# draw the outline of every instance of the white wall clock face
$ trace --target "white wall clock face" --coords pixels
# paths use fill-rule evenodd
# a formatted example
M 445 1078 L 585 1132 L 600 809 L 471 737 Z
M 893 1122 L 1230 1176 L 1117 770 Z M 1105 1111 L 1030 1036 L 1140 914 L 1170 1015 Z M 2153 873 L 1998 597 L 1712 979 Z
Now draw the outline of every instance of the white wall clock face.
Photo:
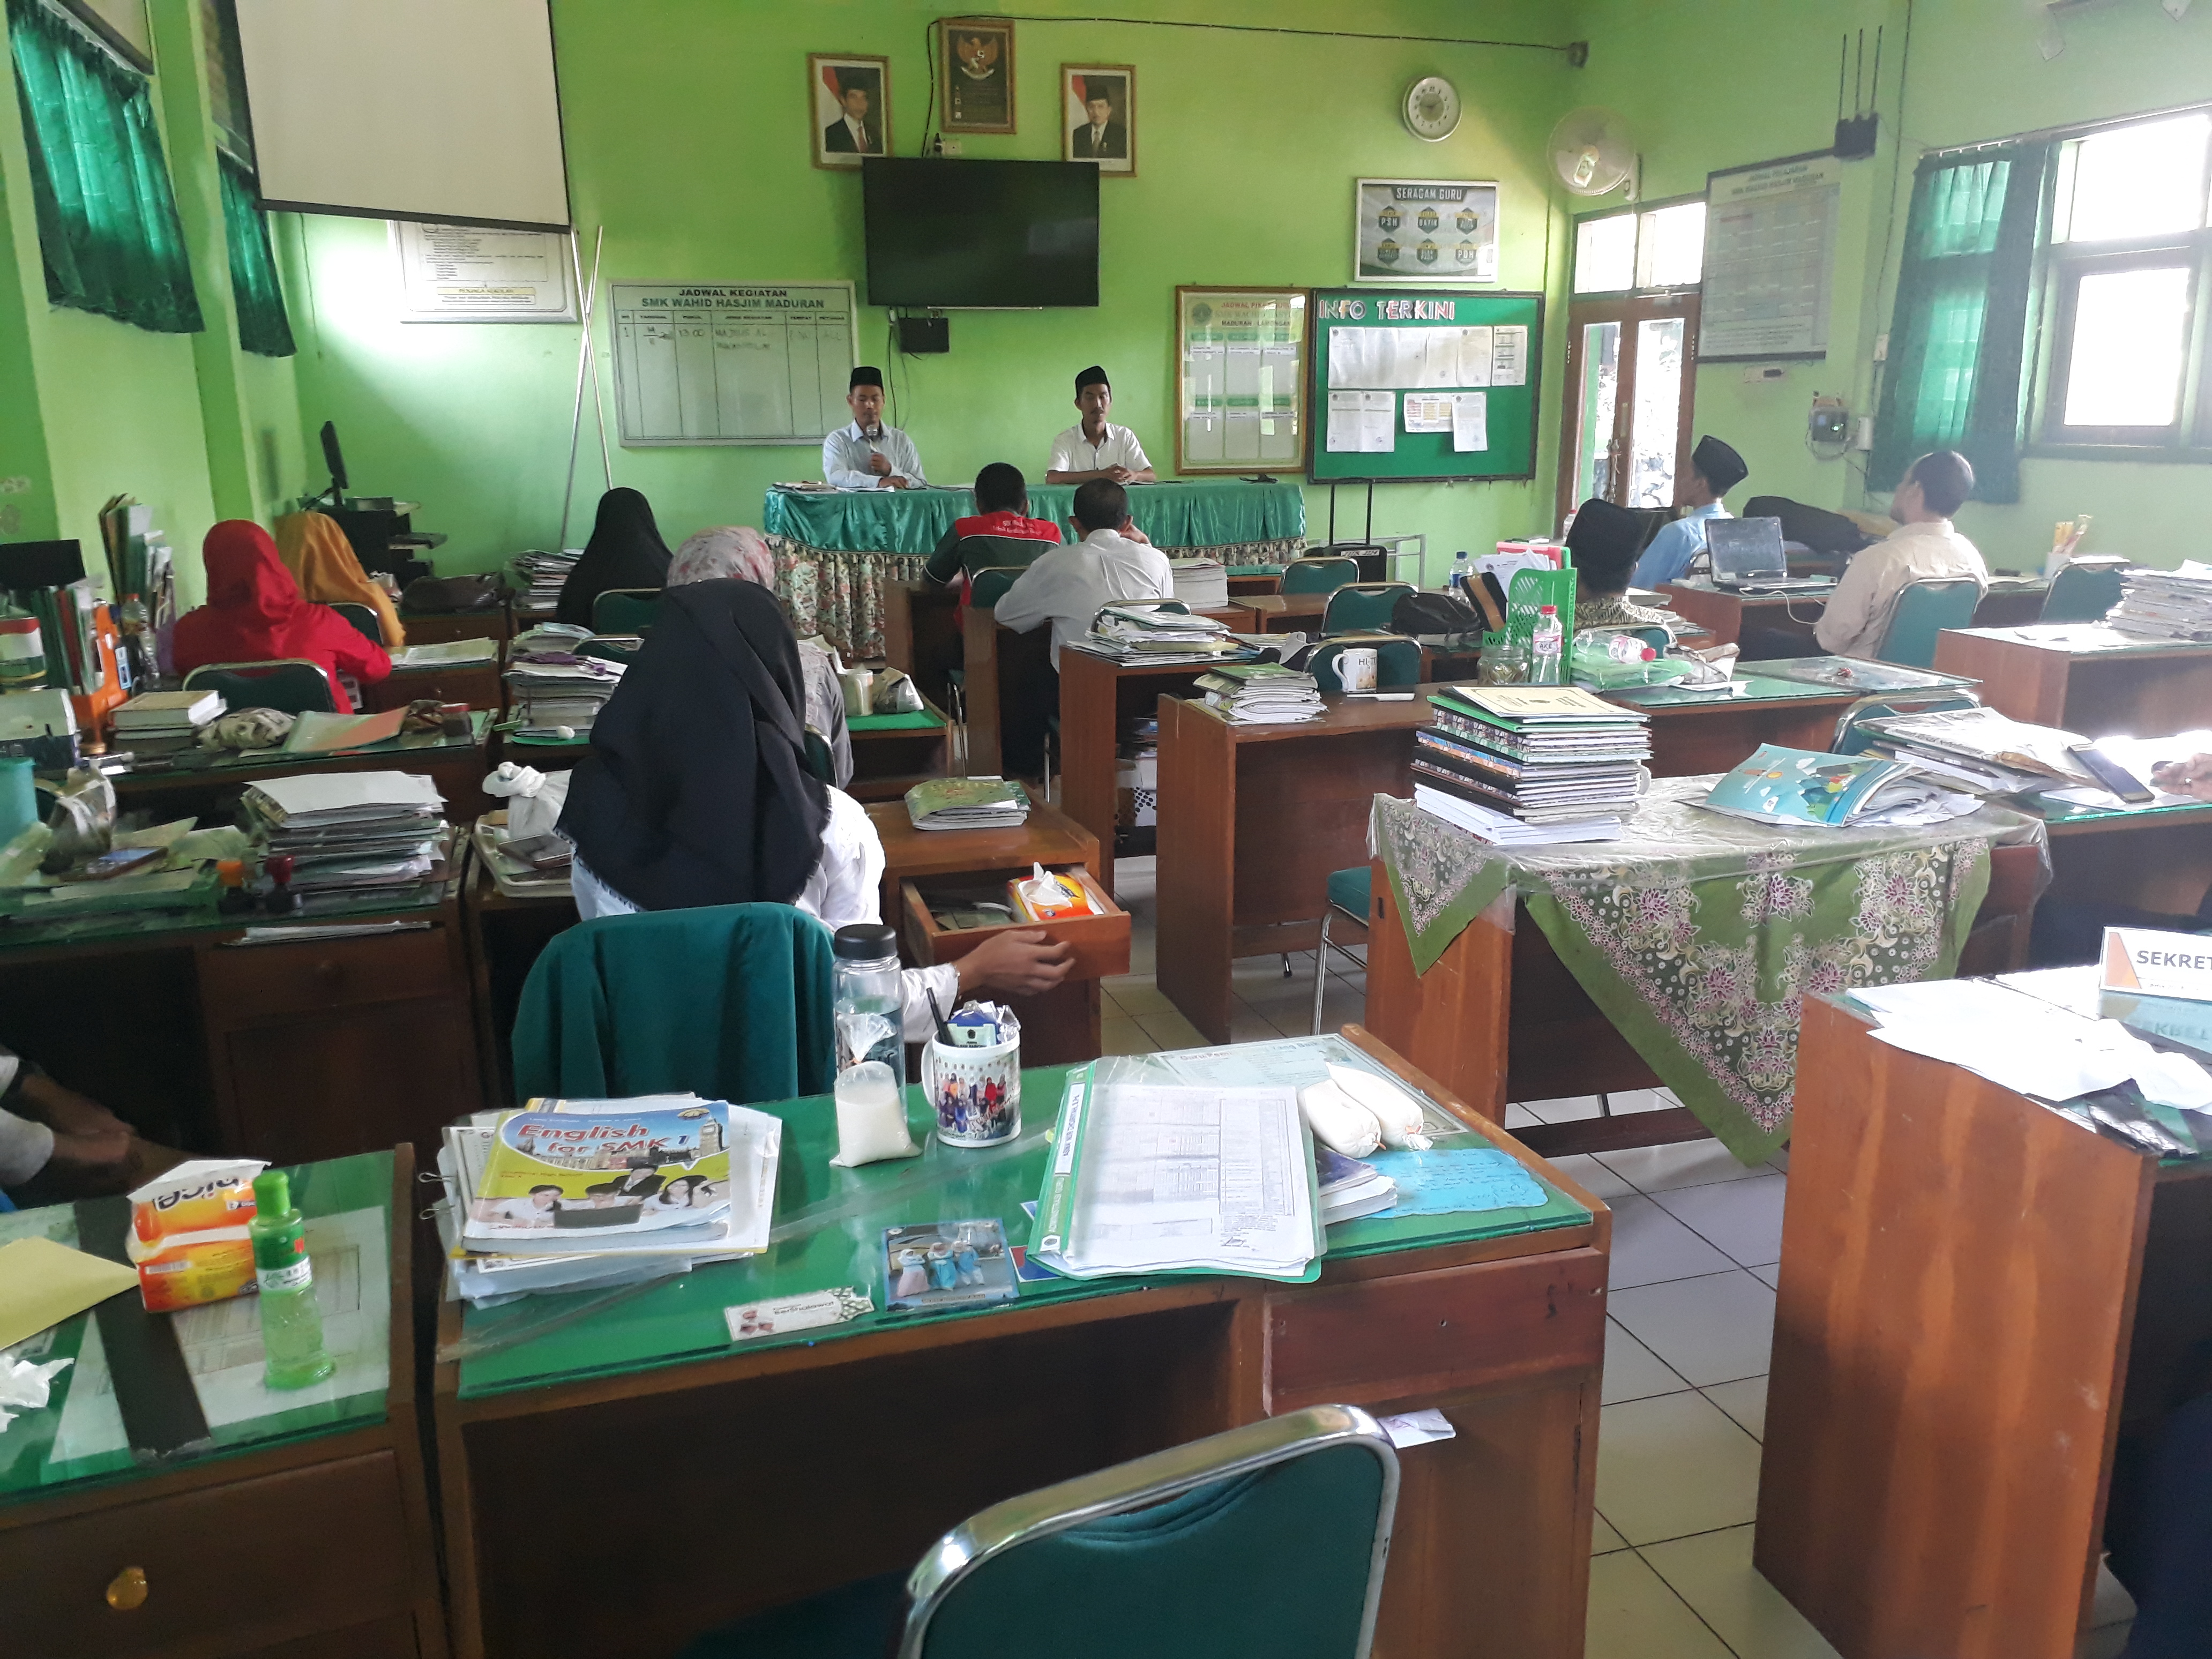
M 1451 82 L 1434 76 L 1418 80 L 1407 89 L 1401 106 L 1402 118 L 1408 131 L 1420 139 L 1434 143 L 1446 138 L 1455 130 L 1462 114 L 1461 99 Z

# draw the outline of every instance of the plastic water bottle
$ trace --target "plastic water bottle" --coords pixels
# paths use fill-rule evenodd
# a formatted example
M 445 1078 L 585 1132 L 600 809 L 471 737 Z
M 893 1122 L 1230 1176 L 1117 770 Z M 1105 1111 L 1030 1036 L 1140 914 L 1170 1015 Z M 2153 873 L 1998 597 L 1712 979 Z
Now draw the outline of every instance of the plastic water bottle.
M 834 1018 L 837 1033 L 837 1066 L 840 1073 L 872 1060 L 887 1065 L 896 1078 L 905 1074 L 902 987 L 896 933 L 883 923 L 856 923 L 839 928 L 833 936 Z
M 1561 662 L 1564 642 L 1564 628 L 1554 605 L 1541 605 L 1531 636 L 1530 684 L 1553 685 L 1561 684 Z
M 254 1178 L 256 1215 L 249 1228 L 258 1282 L 260 1322 L 265 1353 L 264 1381 L 271 1389 L 289 1389 L 307 1387 L 332 1375 L 336 1364 L 325 1347 L 322 1318 L 313 1285 L 312 1261 L 305 1243 L 303 1216 L 291 1205 L 288 1173 L 270 1169 Z
M 1448 584 L 1449 590 L 1464 595 L 1468 592 L 1472 574 L 1472 563 L 1469 553 L 1465 549 L 1457 552 L 1450 571 Z

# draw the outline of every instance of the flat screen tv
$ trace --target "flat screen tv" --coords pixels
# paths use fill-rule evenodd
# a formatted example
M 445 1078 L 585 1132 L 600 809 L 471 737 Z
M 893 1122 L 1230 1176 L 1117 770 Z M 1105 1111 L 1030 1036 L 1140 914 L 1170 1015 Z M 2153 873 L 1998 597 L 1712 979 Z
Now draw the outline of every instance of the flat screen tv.
M 879 307 L 1014 308 L 1097 306 L 1098 168 L 1091 163 L 868 157 L 862 163 L 868 301 Z

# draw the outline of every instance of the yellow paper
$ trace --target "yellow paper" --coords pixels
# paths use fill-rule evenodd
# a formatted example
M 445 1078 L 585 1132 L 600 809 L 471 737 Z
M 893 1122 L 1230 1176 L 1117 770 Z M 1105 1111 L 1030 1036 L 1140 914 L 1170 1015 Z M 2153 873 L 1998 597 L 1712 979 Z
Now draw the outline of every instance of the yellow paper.
M 46 1237 L 32 1237 L 0 1246 L 0 1349 L 10 1346 L 124 1291 L 136 1288 L 138 1281 L 135 1269 L 59 1244 Z

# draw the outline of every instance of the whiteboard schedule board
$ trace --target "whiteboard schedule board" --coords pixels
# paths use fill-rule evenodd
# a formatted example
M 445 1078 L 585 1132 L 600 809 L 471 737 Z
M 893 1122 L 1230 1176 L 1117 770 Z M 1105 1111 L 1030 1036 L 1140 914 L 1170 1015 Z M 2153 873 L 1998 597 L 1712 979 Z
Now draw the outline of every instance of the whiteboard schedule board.
M 1709 175 L 1698 358 L 1703 362 L 1825 357 L 1843 163 L 1823 152 Z
M 854 290 L 850 282 L 792 284 L 678 284 L 616 282 L 609 285 L 620 439 L 624 446 L 816 442 L 848 420 L 845 400 L 856 349 Z
M 387 227 L 401 276 L 401 319 L 405 322 L 574 322 L 579 314 L 571 290 L 568 236 L 562 233 L 496 229 L 471 226 L 390 221 Z
M 1181 287 L 1176 291 L 1178 342 L 1176 469 L 1179 473 L 1237 472 L 1258 469 L 1302 470 L 1304 458 L 1304 352 L 1308 296 L 1304 290 Z

